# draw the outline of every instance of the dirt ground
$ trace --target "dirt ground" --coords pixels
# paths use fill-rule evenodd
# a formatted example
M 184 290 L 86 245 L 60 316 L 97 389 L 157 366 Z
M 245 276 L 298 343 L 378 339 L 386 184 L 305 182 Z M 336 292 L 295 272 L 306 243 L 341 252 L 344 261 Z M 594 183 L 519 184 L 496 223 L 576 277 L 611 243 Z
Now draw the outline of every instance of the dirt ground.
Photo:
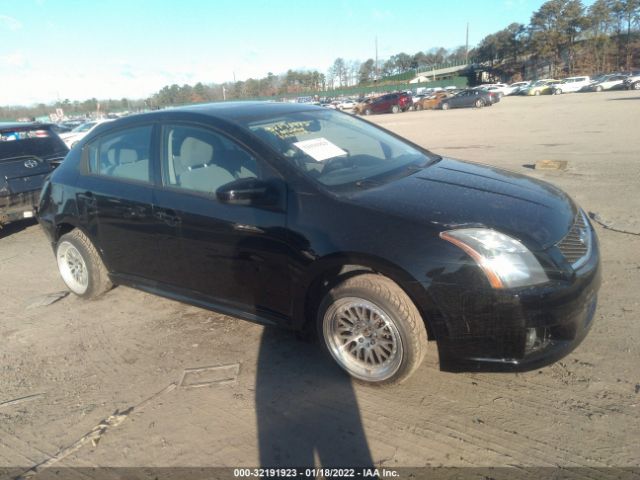
M 32 222 L 20 222 L 0 230 L 0 477 L 35 467 L 180 467 L 285 465 L 294 466 L 374 465 L 389 468 L 435 466 L 472 467 L 506 466 L 575 468 L 567 478 L 606 478 L 606 467 L 640 467 L 640 236 L 616 232 L 597 225 L 603 260 L 603 281 L 594 326 L 583 344 L 571 355 L 552 366 L 524 374 L 452 374 L 439 371 L 433 355 L 405 385 L 391 388 L 368 388 L 353 383 L 320 354 L 318 347 L 302 342 L 292 335 L 119 286 L 97 301 L 84 301 L 70 295 L 45 307 L 43 296 L 65 291 L 43 232 Z M 523 98 L 510 96 L 491 108 L 412 112 L 376 116 L 370 119 L 440 154 L 503 167 L 552 182 L 567 191 L 585 210 L 598 213 L 603 221 L 619 229 L 640 234 L 640 95 L 634 91 Z M 568 170 L 543 172 L 529 168 L 536 160 L 568 160 Z M 88 478 L 86 472 L 68 470 L 64 477 Z M 517 469 L 524 476 L 542 478 L 532 470 Z M 189 370 L 223 365 L 223 369 Z

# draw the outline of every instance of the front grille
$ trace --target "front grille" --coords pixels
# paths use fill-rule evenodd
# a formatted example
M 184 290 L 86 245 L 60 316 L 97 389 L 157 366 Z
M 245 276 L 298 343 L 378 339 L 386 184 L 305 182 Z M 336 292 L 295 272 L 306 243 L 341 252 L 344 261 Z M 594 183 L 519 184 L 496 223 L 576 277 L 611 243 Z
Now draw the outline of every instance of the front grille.
M 567 234 L 557 245 L 567 262 L 571 264 L 575 267 L 582 263 L 581 260 L 585 262 L 590 251 L 591 241 L 591 236 L 589 227 L 583 213 L 579 211 L 573 225 Z

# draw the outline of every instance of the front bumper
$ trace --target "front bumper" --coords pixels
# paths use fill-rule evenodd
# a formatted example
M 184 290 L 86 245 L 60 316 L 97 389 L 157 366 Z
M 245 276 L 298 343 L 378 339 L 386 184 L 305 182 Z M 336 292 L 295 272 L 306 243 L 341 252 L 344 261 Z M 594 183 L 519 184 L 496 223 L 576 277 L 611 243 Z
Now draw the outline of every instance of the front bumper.
M 35 215 L 35 209 L 38 204 L 40 189 L 37 190 L 27 191 L 4 196 L 0 196 L 0 225 L 25 218 L 33 218 Z
M 594 241 L 593 249 L 587 262 L 576 271 L 571 280 L 556 281 L 541 286 L 501 291 L 466 290 L 454 298 L 448 298 L 449 328 L 447 334 L 437 338 L 441 369 L 448 371 L 523 371 L 532 370 L 552 363 L 567 355 L 581 343 L 591 327 L 595 313 L 601 273 L 597 241 Z M 538 340 L 533 344 L 526 338 L 534 331 Z

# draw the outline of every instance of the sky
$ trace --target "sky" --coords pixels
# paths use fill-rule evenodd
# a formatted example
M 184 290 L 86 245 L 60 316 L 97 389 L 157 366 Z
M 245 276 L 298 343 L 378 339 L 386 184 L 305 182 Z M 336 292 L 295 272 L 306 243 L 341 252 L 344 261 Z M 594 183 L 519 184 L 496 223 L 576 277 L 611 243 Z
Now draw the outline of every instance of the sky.
M 469 21 L 469 45 L 474 46 L 485 36 L 515 22 L 526 23 L 545 0 L 314 0 L 0 0 L 0 105 L 29 105 L 67 99 L 145 98 L 170 84 L 218 83 L 282 73 L 289 69 L 316 69 L 325 73 L 336 58 L 364 61 L 375 56 L 375 37 L 378 41 L 378 55 L 381 60 L 402 51 L 410 54 L 436 47 L 454 48 L 464 44 L 466 26 Z

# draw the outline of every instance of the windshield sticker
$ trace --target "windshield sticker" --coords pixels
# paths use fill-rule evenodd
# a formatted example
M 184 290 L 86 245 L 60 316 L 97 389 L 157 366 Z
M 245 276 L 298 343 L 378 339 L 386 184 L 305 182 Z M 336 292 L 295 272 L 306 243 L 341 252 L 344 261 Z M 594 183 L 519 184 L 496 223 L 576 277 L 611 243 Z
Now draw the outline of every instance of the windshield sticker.
M 297 142 L 293 144 L 295 146 L 311 157 L 315 160 L 320 162 L 335 157 L 347 155 L 347 152 L 343 150 L 323 137 L 314 139 Z
M 24 131 L 20 131 L 0 132 L 0 141 L 5 142 L 35 138 L 45 138 L 49 137 L 49 132 L 46 130 L 28 130 Z
M 284 139 L 296 136 L 297 134 L 308 133 L 308 128 L 312 121 L 300 121 L 298 122 L 284 122 L 275 124 L 269 127 L 265 127 L 265 130 L 270 132 L 282 139 Z

